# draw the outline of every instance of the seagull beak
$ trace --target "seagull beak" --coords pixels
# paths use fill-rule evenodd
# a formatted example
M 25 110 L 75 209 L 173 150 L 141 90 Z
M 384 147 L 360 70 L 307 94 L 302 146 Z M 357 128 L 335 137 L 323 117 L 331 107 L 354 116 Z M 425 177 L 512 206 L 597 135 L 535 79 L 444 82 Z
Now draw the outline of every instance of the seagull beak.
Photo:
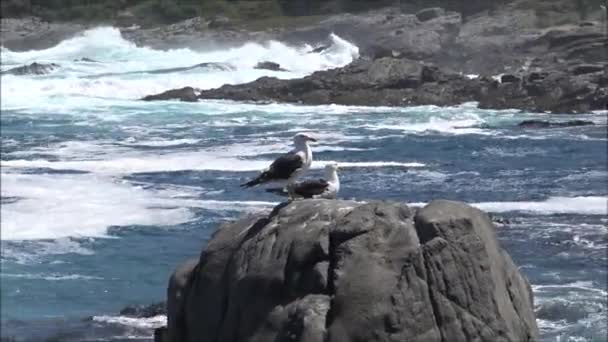
M 306 139 L 313 142 L 317 142 L 317 139 L 310 137 L 309 137 Z

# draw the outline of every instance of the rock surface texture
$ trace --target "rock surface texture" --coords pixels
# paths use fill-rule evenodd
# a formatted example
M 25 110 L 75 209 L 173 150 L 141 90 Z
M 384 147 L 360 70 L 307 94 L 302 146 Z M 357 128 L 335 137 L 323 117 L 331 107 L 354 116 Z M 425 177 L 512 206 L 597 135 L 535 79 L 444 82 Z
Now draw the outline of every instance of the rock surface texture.
M 363 203 L 325 200 L 304 200 L 280 205 L 269 214 L 254 215 L 223 226 L 216 232 L 199 259 L 180 266 L 170 280 L 168 292 L 168 330 L 158 330 L 157 340 L 174 341 L 292 341 L 313 342 L 336 341 L 531 341 L 538 339 L 530 286 L 508 255 L 498 246 L 492 223 L 486 214 L 463 203 L 447 201 L 435 201 L 416 211 L 403 204 L 386 202 Z

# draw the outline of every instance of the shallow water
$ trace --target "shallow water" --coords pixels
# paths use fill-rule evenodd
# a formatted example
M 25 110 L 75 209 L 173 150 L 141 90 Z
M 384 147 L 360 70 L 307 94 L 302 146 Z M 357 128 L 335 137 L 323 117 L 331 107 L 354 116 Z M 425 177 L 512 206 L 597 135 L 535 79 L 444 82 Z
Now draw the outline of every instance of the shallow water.
M 185 49 L 164 52 L 136 47 L 121 39 L 115 30 L 104 27 L 48 50 L 17 53 L 2 49 L 2 69 L 32 61 L 60 63 L 61 68 L 51 75 L 31 77 L 2 76 L 2 93 L 1 284 L 2 336 L 13 336 L 20 340 L 40 340 L 54 335 L 68 341 L 150 339 L 151 329 L 164 323 L 164 317 L 136 320 L 116 315 L 127 304 L 147 304 L 163 299 L 168 276 L 177 264 L 199 254 L 218 224 L 249 212 L 265 210 L 283 200 L 260 189 L 242 190 L 238 186 L 286 149 L 294 132 L 311 131 L 318 139 L 311 176 L 319 175 L 324 164 L 333 160 L 341 164 L 341 198 L 362 200 L 387 199 L 420 204 L 439 198 L 465 201 L 511 221 L 497 230 L 501 243 L 532 282 L 543 341 L 602 341 L 607 334 L 607 227 L 606 112 L 587 115 L 597 126 L 524 131 L 516 126 L 519 121 L 534 118 L 566 120 L 571 117 L 478 109 L 472 103 L 450 108 L 426 107 L 397 108 L 244 104 L 225 101 L 139 103 L 136 98 L 170 88 L 190 85 L 201 88 L 250 81 L 263 75 L 291 78 L 348 63 L 357 53 L 357 48 L 335 36 L 332 48 L 323 54 L 310 54 L 311 47 L 290 48 L 279 43 L 246 46 L 228 51 L 198 52 Z M 194 65 L 203 62 L 230 63 L 232 71 L 200 69 L 164 74 L 132 72 Z M 252 69 L 262 60 L 275 60 L 293 72 L 273 72 Z M 100 63 L 72 62 L 81 57 L 93 58 Z

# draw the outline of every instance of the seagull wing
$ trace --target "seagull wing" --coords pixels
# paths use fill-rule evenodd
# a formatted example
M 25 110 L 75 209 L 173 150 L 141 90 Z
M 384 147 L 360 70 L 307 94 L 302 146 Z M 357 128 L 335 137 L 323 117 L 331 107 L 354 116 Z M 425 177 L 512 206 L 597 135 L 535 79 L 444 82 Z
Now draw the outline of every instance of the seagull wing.
M 270 165 L 268 169 L 264 171 L 257 177 L 251 181 L 241 185 L 243 187 L 252 187 L 256 185 L 272 181 L 286 180 L 290 178 L 293 173 L 304 166 L 304 160 L 298 153 L 289 153 L 279 157 Z
M 317 180 L 311 180 L 302 182 L 294 186 L 293 193 L 301 197 L 306 198 L 312 198 L 313 196 L 323 194 L 326 190 L 329 184 L 325 179 L 319 179 Z

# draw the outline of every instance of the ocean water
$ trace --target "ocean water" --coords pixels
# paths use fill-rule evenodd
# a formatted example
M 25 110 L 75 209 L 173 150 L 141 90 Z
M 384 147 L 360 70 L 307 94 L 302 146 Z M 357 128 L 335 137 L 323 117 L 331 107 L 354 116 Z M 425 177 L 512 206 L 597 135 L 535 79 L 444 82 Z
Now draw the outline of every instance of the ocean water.
M 497 227 L 498 238 L 533 285 L 538 322 L 543 341 L 604 341 L 607 334 L 608 190 L 606 113 L 590 113 L 584 118 L 596 122 L 596 126 L 524 131 L 516 123 L 526 119 L 568 120 L 572 116 L 480 110 L 473 103 L 444 109 L 435 106 L 396 108 L 234 103 L 229 101 L 203 101 L 195 103 L 137 101 L 142 96 L 186 85 L 203 88 L 251 81 L 263 75 L 292 78 L 347 64 L 358 55 L 358 48 L 334 35 L 330 49 L 312 54 L 313 46 L 290 47 L 280 43 L 250 44 L 224 51 L 156 50 L 136 46 L 122 39 L 115 28 L 97 28 L 43 51 L 15 52 L 2 48 L 2 70 L 34 61 L 59 63 L 61 68 L 46 76 L 1 76 L 1 335 L 25 342 L 54 338 L 62 341 L 151 340 L 152 329 L 165 323 L 163 316 L 137 320 L 117 314 L 126 305 L 152 303 L 164 299 L 168 277 L 177 264 L 198 255 L 218 225 L 246 213 L 269 209 L 283 199 L 258 189 L 242 190 L 239 185 L 289 147 L 292 135 L 305 130 L 318 137 L 311 176 L 319 175 L 324 164 L 336 160 L 341 166 L 341 198 L 363 201 L 377 199 L 396 200 L 419 205 L 438 198 L 466 201 L 510 222 Z M 161 71 L 208 62 L 226 63 L 231 69 L 199 68 L 179 72 Z M 290 72 L 276 72 L 253 69 L 256 63 L 267 60 L 278 62 Z M 74 61 L 87 56 L 97 62 Z

